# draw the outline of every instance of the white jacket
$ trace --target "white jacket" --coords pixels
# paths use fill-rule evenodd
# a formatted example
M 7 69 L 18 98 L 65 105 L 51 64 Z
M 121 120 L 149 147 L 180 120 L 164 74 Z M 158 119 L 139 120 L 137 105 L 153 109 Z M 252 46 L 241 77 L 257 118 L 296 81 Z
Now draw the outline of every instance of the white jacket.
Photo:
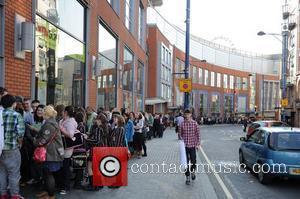
M 2 111 L 3 113 L 3 108 L 4 107 L 0 106 L 0 156 L 1 156 L 3 148 L 4 148 L 4 131 L 3 120 Z

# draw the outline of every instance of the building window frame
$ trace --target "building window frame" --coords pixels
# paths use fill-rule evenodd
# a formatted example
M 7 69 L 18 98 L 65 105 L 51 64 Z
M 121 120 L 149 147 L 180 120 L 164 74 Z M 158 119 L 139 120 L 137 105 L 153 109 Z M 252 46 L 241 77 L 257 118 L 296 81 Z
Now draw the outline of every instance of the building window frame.
M 145 44 L 145 9 L 141 1 L 139 1 L 139 10 L 138 14 L 139 12 L 138 19 L 138 41 L 139 43 L 142 47 L 144 50 Z
M 125 3 L 124 8 L 125 8 L 124 13 L 125 13 L 124 20 L 125 26 L 129 31 L 129 32 L 133 33 L 134 31 L 134 0 L 125 0 L 124 5 Z M 129 13 L 126 12 L 128 11 Z M 128 13 L 128 17 L 127 15 Z

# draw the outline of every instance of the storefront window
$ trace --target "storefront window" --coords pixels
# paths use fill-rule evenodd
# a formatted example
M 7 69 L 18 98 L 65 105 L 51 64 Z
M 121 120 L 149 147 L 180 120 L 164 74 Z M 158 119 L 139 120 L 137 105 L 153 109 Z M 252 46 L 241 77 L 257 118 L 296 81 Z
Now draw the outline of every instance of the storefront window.
M 200 108 L 199 106 L 200 111 L 200 115 L 204 117 L 206 117 L 208 114 L 208 97 L 206 93 L 201 93 L 199 94 L 200 102 Z
M 134 57 L 130 50 L 129 49 L 125 47 L 124 49 L 123 72 L 122 83 L 123 81 L 123 108 L 126 108 L 133 111 L 133 88 L 133 78 L 134 70 L 133 72 L 134 66 Z
M 244 113 L 246 112 L 246 108 L 247 104 L 246 105 L 247 97 L 245 96 L 238 96 L 238 104 L 237 111 L 240 113 Z
M 216 113 L 220 113 L 220 96 L 217 94 L 212 94 L 211 97 L 211 112 L 212 114 Z
M 44 104 L 59 104 L 79 106 L 83 106 L 83 84 L 85 60 L 85 45 L 64 32 L 60 30 L 45 20 L 37 16 L 36 19 L 36 70 L 35 68 L 36 76 L 36 97 Z
M 233 95 L 224 95 L 224 110 L 225 114 L 228 114 L 233 112 Z
M 38 0 L 37 3 L 37 12 L 40 14 L 52 23 L 61 27 L 82 41 L 84 40 L 84 19 L 85 17 L 84 12 L 85 10 L 83 6 L 76 0 Z
M 103 108 L 107 110 L 116 106 L 116 86 L 117 78 L 116 74 L 117 70 L 117 39 L 106 29 L 101 22 L 99 25 L 99 32 L 98 39 L 99 37 L 98 52 L 99 62 L 97 67 L 101 68 L 100 69 L 100 74 L 98 74 L 98 80 L 103 87 L 98 87 L 98 106 Z M 101 82 L 102 79 L 102 84 Z

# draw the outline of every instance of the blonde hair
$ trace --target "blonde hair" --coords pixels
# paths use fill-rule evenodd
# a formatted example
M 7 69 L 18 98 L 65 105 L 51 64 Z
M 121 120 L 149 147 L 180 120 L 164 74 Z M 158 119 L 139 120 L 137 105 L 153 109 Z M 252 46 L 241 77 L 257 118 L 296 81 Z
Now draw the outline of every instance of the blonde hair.
M 55 118 L 57 115 L 57 113 L 53 107 L 54 106 L 49 105 L 45 107 L 44 110 L 44 115 L 50 118 Z

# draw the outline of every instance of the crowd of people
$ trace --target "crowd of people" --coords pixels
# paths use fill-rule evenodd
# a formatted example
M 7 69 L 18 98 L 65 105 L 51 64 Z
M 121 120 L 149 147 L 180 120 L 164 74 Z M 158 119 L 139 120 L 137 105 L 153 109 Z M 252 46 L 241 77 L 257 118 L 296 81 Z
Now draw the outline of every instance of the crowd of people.
M 28 186 L 34 184 L 43 184 L 42 191 L 36 195 L 39 198 L 54 198 L 57 191 L 61 194 L 67 194 L 72 188 L 90 191 L 99 191 L 102 187 L 93 187 L 92 156 L 92 147 L 127 147 L 128 151 L 128 157 L 133 158 L 141 158 L 147 156 L 147 150 L 146 141 L 155 137 L 162 138 L 166 127 L 166 123 L 163 116 L 159 114 L 153 114 L 142 112 L 130 112 L 125 109 L 117 110 L 118 109 L 105 110 L 101 107 L 96 111 L 91 107 L 86 108 L 60 105 L 55 106 L 41 104 L 39 100 L 33 100 L 12 95 L 4 88 L 0 87 L 0 199 L 21 199 L 20 190 L 20 186 Z M 74 168 L 73 160 L 78 153 L 87 155 L 85 167 Z M 87 183 L 83 183 L 86 175 Z M 119 188 L 115 186 L 109 188 Z

